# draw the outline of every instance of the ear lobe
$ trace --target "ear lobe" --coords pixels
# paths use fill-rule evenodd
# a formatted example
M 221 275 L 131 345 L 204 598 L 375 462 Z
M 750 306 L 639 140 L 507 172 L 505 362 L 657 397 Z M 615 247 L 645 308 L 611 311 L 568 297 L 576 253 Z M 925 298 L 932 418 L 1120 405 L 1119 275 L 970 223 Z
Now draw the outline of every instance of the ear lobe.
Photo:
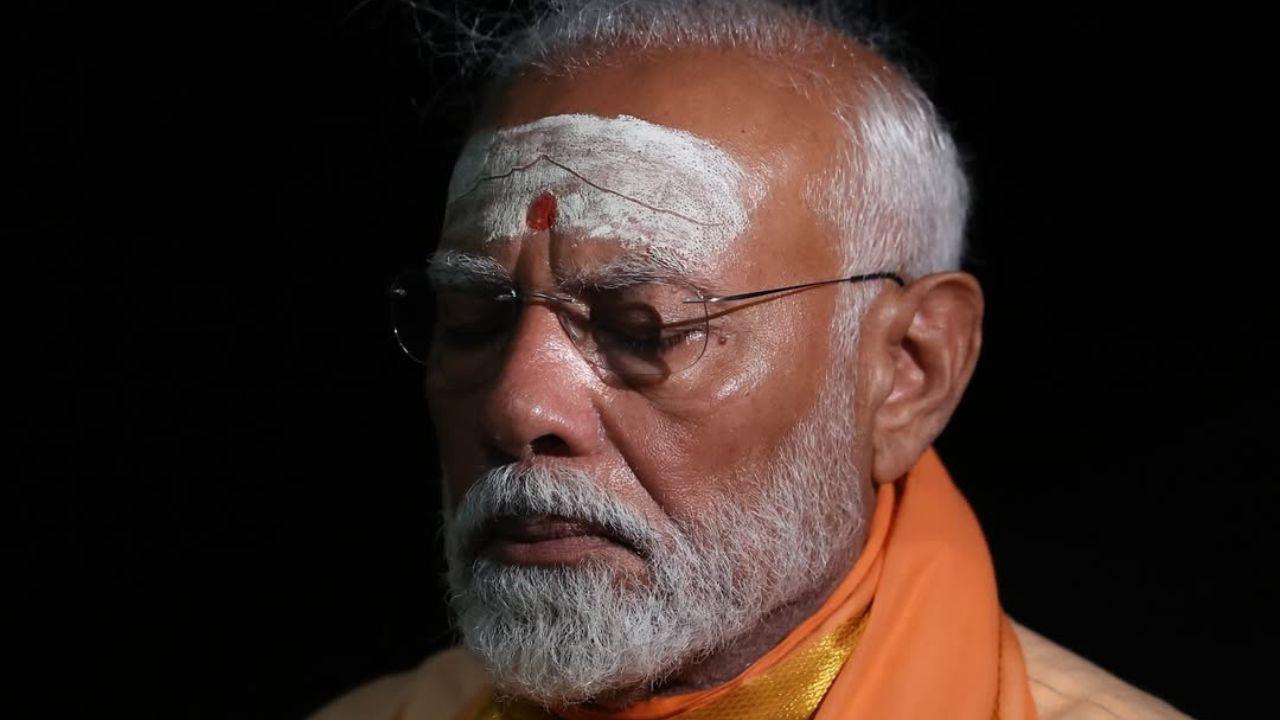
M 885 335 L 878 345 L 880 357 L 872 361 L 889 380 L 881 380 L 878 396 L 882 398 L 873 411 L 871 433 L 873 479 L 877 482 L 891 482 L 904 475 L 944 428 L 953 413 L 973 373 L 981 345 L 981 329 L 984 301 L 978 280 L 966 273 L 950 272 L 930 275 L 913 282 L 898 299 L 899 308 L 892 321 L 883 326 Z

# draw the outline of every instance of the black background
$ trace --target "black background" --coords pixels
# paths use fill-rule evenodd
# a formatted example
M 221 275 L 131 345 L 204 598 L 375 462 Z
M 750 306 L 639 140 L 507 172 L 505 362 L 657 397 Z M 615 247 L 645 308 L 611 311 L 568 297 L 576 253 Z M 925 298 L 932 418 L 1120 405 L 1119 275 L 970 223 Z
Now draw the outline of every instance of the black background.
M 140 6 L 29 1 L 6 27 L 20 133 L 6 163 L 17 180 L 4 216 L 10 380 L 19 471 L 6 481 L 11 653 L 24 669 L 10 700 L 48 716 L 297 717 L 366 678 L 408 667 L 450 641 L 440 598 L 434 447 L 417 374 L 389 342 L 382 291 L 397 270 L 425 258 L 441 216 L 443 191 L 463 120 L 449 61 L 423 60 L 401 4 L 345 0 Z M 987 291 L 986 345 L 972 387 L 937 447 L 985 525 L 1010 615 L 1198 717 L 1245 716 L 1267 691 L 1268 666 L 1249 662 L 1273 638 L 1275 469 L 1263 459 L 1274 429 L 1274 357 L 1279 341 L 1265 264 L 1273 238 L 1241 224 L 1257 207 L 1244 178 L 1214 165 L 1236 138 L 1254 133 L 1259 94 L 1232 84 L 1233 63 L 1205 45 L 1215 23 L 1244 23 L 1201 8 L 1178 16 L 1063 2 L 961 10 L 921 0 L 874 7 L 906 43 L 914 67 L 963 145 L 977 192 L 968 265 Z

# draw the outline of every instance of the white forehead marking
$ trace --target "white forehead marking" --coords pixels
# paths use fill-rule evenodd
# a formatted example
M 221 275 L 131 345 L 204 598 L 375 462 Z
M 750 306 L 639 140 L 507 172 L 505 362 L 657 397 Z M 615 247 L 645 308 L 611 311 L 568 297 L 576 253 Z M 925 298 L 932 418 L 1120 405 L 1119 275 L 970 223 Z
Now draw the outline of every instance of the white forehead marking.
M 743 232 L 747 226 L 748 204 L 757 190 L 739 163 L 717 145 L 690 133 L 627 116 L 610 118 L 581 114 L 549 116 L 524 125 L 476 134 L 464 146 L 451 180 L 444 233 L 488 243 L 534 232 L 525 224 L 529 204 L 546 191 L 554 195 L 559 205 L 554 230 L 577 237 L 608 239 L 684 266 L 710 258 Z

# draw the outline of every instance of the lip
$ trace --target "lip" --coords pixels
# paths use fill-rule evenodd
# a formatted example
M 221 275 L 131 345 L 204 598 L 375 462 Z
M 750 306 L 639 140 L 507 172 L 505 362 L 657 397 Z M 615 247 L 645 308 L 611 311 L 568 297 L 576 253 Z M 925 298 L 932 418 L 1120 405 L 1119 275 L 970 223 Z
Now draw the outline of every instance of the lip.
M 480 545 L 481 554 L 501 563 L 516 565 L 570 565 L 583 562 L 593 557 L 619 553 L 638 557 L 638 551 L 623 540 L 600 525 L 586 521 L 556 516 L 541 515 L 521 517 L 504 516 L 490 524 Z

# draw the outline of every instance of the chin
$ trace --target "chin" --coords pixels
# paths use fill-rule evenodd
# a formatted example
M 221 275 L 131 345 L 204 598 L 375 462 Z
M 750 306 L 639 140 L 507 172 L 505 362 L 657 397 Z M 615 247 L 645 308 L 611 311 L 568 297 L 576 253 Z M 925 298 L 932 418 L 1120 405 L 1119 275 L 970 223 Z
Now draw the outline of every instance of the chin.
M 632 572 L 621 572 L 608 560 L 590 559 L 574 565 L 523 565 L 499 563 L 481 556 L 461 573 L 450 569 L 451 606 L 465 645 L 483 662 L 500 691 L 547 705 L 577 704 L 661 681 L 670 672 L 714 642 L 718 618 L 713 611 L 698 618 L 674 609 L 670 595 L 651 581 L 640 582 Z

